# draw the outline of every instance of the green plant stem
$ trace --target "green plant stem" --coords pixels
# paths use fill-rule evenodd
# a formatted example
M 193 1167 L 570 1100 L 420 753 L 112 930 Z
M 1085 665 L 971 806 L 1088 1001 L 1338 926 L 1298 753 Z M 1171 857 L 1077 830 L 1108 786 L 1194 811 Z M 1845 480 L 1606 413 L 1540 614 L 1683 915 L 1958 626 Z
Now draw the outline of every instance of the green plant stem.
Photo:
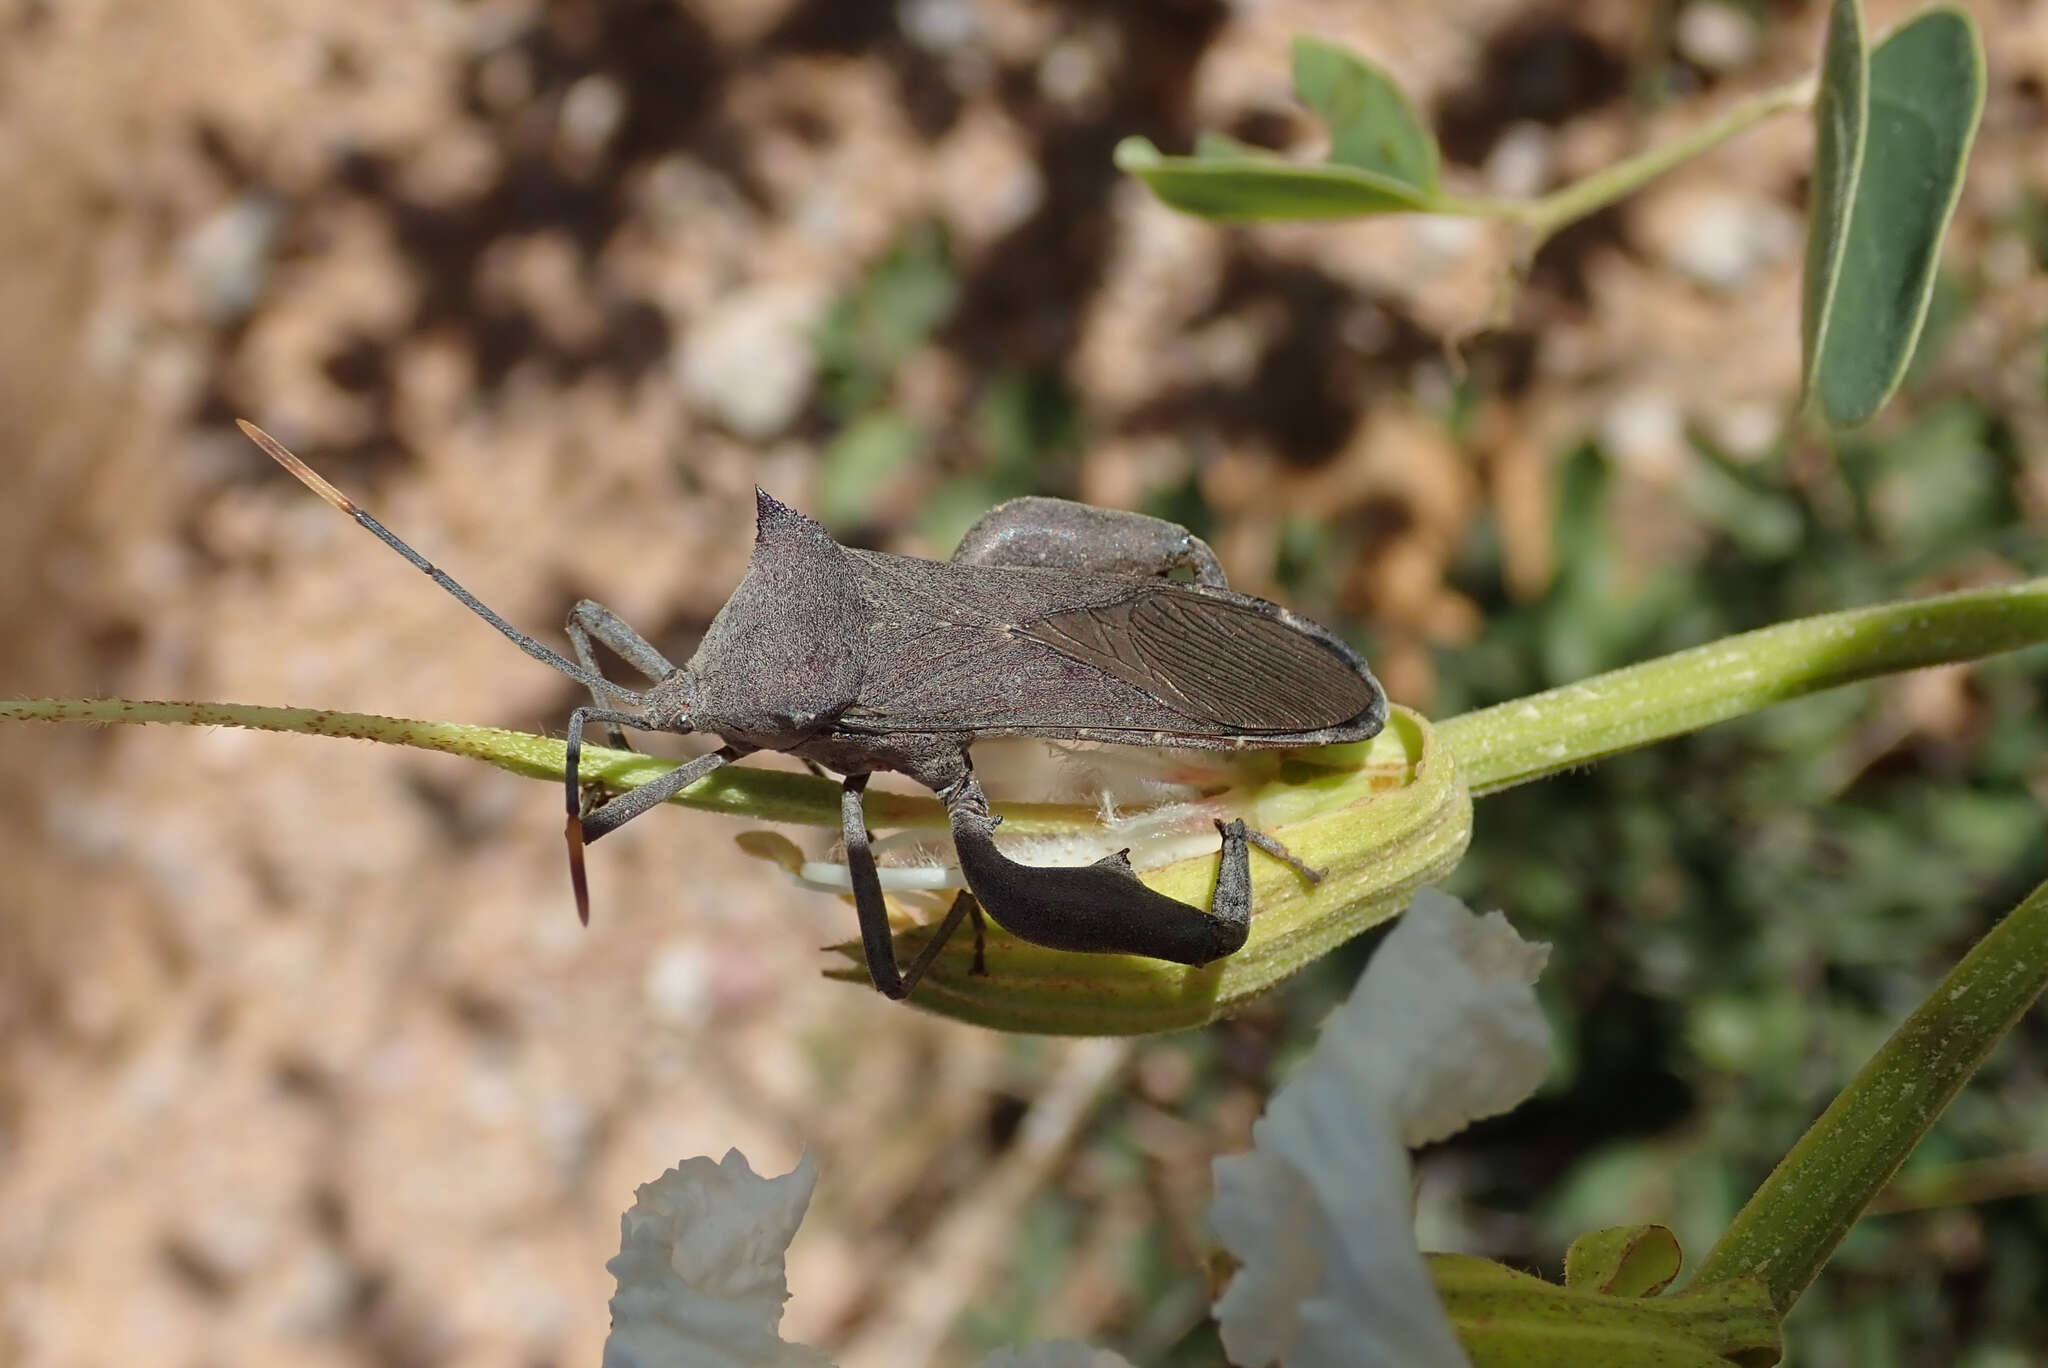
M 1903 670 L 1971 660 L 2048 641 L 2048 577 L 2016 584 L 1829 614 L 1761 629 L 1443 721 L 1438 728 L 1477 796 L 1825 689 Z
M 1436 729 L 1477 796 L 1824 689 L 1901 670 L 1970 660 L 2048 641 L 2048 578 L 1833 614 L 1773 626 L 1450 719 Z M 223 703 L 0 699 L 0 721 L 171 723 L 356 738 L 469 756 L 529 777 L 557 781 L 565 758 L 561 740 L 487 727 L 311 709 Z M 811 777 L 750 766 L 723 769 L 679 795 L 678 803 L 761 820 L 836 826 L 839 822 L 837 786 Z M 621 790 L 642 785 L 674 767 L 668 760 L 595 746 L 585 748 L 583 778 Z M 877 827 L 943 826 L 943 810 L 928 799 L 874 789 L 866 802 Z M 1003 804 L 1000 808 L 1017 829 L 1047 830 L 1092 821 L 1092 809 L 1074 804 Z
M 1813 97 L 1816 78 L 1809 76 L 1750 97 L 1693 130 L 1646 150 L 1533 201 L 1441 195 L 1431 209 L 1437 212 L 1510 220 L 1525 231 L 1525 239 L 1518 254 L 1526 261 L 1555 232 L 1635 192 L 1654 179 L 1771 116 L 1807 106 Z
M 1788 1311 L 1868 1204 L 1885 1185 L 1991 1049 L 2048 986 L 2048 884 L 2043 884 L 1986 935 L 1917 1008 L 1818 1119 L 1752 1196 L 1702 1263 L 1695 1286 L 1753 1275 L 1762 1279 L 1779 1312 Z
M 231 727 L 294 734 L 368 740 L 469 757 L 527 777 L 560 783 L 566 758 L 564 741 L 498 728 L 326 710 L 226 703 L 110 699 L 0 700 L 0 721 L 166 724 Z M 752 766 L 721 769 L 671 800 L 680 804 L 758 820 L 836 827 L 840 824 L 839 785 L 807 775 Z M 586 745 L 582 756 L 581 778 L 621 791 L 643 785 L 675 767 L 675 762 L 635 752 Z M 931 799 L 871 788 L 864 803 L 872 823 L 879 827 L 944 826 L 944 809 Z M 1082 804 L 1002 803 L 998 808 L 1019 831 L 1061 829 L 1093 820 L 1094 808 Z

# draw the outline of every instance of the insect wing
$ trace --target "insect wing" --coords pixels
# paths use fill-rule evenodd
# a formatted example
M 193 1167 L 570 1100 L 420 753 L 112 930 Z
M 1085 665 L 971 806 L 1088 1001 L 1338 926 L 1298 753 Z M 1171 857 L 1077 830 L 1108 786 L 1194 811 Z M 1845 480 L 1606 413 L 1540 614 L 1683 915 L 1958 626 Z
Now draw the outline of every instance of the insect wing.
M 1016 634 L 1099 670 L 1195 720 L 1232 734 L 1288 734 L 1312 732 L 1357 722 L 1384 708 L 1384 696 L 1361 662 L 1338 643 L 1270 605 L 1237 596 L 1162 585 L 1117 603 L 1059 613 L 1016 629 Z

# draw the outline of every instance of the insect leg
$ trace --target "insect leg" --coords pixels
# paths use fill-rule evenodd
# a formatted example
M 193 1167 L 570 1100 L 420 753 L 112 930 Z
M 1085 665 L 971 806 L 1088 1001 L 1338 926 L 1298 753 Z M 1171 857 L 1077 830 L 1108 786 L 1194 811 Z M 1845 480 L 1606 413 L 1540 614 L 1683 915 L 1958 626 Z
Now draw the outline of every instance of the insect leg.
M 870 776 L 866 773 L 847 775 L 843 781 L 841 806 L 843 838 L 866 962 L 875 987 L 887 997 L 899 1001 L 909 992 L 897 969 L 892 934 L 864 816 L 863 798 Z
M 572 883 L 580 921 L 588 924 L 589 900 L 583 856 L 584 846 L 667 799 L 712 771 L 741 757 L 745 752 L 730 745 L 694 759 L 650 783 L 613 798 L 586 817 L 582 814 L 579 782 L 583 727 L 590 721 L 645 727 L 653 725 L 645 715 L 583 706 L 572 711 L 568 727 L 565 762 L 566 833 Z
M 657 681 L 674 672 L 675 667 L 655 647 L 609 609 L 593 600 L 583 599 L 573 607 L 564 626 L 578 661 L 593 678 L 603 679 L 603 672 L 598 666 L 590 643 L 594 637 L 643 675 Z M 620 701 L 636 701 L 637 695 L 627 689 L 605 689 L 591 685 L 593 703 L 600 709 Z M 617 749 L 631 749 L 617 723 L 607 723 L 608 740 Z
M 746 752 L 730 745 L 694 758 L 648 783 L 612 798 L 581 820 L 585 843 L 599 839 L 641 814 L 668 801 L 684 789 L 718 769 L 743 757 Z
M 983 914 L 972 892 L 962 890 L 909 967 L 899 973 L 893 937 L 865 823 L 862 799 L 869 775 L 847 776 L 842 786 L 842 820 L 844 841 L 862 936 L 864 953 L 875 987 L 893 1000 L 907 998 L 965 919 L 972 915 L 975 931 L 974 973 L 985 973 Z
M 1256 829 L 1247 829 L 1246 836 L 1248 843 L 1292 868 L 1304 881 L 1311 885 L 1319 884 L 1327 871 L 1310 866 L 1294 855 L 1284 844 L 1273 837 Z
M 996 823 L 977 780 L 970 774 L 943 790 L 960 865 L 981 907 L 1007 930 L 1027 941 L 1054 949 L 1133 954 L 1189 965 L 1203 965 L 1239 949 L 1248 937 L 1251 900 L 1246 827 L 1240 820 L 1218 825 L 1223 841 L 1217 884 L 1208 912 L 1148 889 L 1134 874 L 1124 851 L 1083 867 L 1043 868 L 1020 865 L 1002 854 L 991 836 Z
M 994 566 L 1039 566 L 1146 577 L 1162 577 L 1175 570 L 1191 571 L 1196 583 L 1227 588 L 1225 575 L 1210 546 L 1183 527 L 1168 521 L 1132 512 L 1104 509 L 1055 498 L 1025 497 L 1008 501 L 989 511 L 966 533 L 951 559 L 958 563 Z
M 929 939 L 902 975 L 902 993 L 906 997 L 912 992 L 931 964 L 958 929 L 961 922 L 972 914 L 975 926 L 976 948 L 973 973 L 986 973 L 983 958 L 984 937 L 981 911 L 972 893 L 963 890 L 955 899 Z

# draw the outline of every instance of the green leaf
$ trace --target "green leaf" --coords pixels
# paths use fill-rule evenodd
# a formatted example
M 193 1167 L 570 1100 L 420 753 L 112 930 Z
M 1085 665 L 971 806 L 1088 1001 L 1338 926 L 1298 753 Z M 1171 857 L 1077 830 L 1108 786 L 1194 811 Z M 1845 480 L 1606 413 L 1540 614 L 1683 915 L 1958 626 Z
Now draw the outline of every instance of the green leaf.
M 1243 155 L 1220 157 L 1167 157 L 1147 139 L 1133 136 L 1119 143 L 1113 157 L 1118 168 L 1143 180 L 1163 202 L 1181 211 L 1217 220 L 1322 219 L 1391 212 L 1426 211 L 1435 205 L 1435 193 L 1387 176 L 1343 165 L 1295 163 L 1272 157 Z
M 1292 58 L 1296 96 L 1328 126 L 1333 137 L 1328 162 L 1354 167 L 1414 186 L 1425 194 L 1433 194 L 1438 184 L 1438 150 L 1434 138 L 1385 70 L 1344 47 L 1303 35 L 1293 41 Z
M 1566 1255 L 1565 1284 L 1571 1288 L 1622 1297 L 1652 1296 L 1663 1290 L 1679 1273 L 1683 1258 L 1677 1239 L 1669 1229 L 1659 1225 L 1636 1225 L 1587 1232 L 1572 1243 Z
M 895 371 L 920 348 L 952 311 L 959 291 L 943 226 L 928 222 L 911 225 L 881 258 L 868 266 L 855 286 L 832 305 L 814 340 L 828 409 L 848 420 L 883 400 Z
M 1474 1368 L 1730 1368 L 1730 1364 L 1765 1365 L 1781 1361 L 1779 1319 L 1759 1278 L 1732 1279 L 1663 1296 L 1605 1294 L 1583 1285 L 1559 1286 L 1474 1256 L 1433 1254 L 1425 1256 L 1445 1311 Z
M 878 499 L 893 478 L 913 461 L 926 448 L 926 434 L 915 422 L 895 410 L 885 409 L 867 414 L 842 431 L 827 449 L 821 466 L 818 496 L 820 516 L 827 526 L 838 528 L 858 527 L 870 519 Z
M 1275 161 L 1280 160 L 1271 151 L 1248 144 L 1226 134 L 1213 131 L 1204 131 L 1197 135 L 1194 154 L 1198 160 L 1258 160 Z
M 1293 46 L 1294 81 L 1298 97 L 1328 126 L 1333 140 L 1328 160 L 1320 163 L 1294 162 L 1215 132 L 1200 135 L 1193 157 L 1168 157 L 1146 139 L 1131 136 L 1118 144 L 1113 157 L 1118 168 L 1141 179 L 1170 207 L 1214 220 L 1327 219 L 1380 213 L 1426 211 L 1437 207 L 1439 153 L 1434 137 L 1384 70 L 1343 47 L 1303 36 Z
M 1809 223 L 1802 291 L 1803 382 L 1811 391 L 1818 361 L 1832 328 L 1832 308 L 1839 282 L 1856 178 L 1862 165 L 1867 119 L 1867 57 L 1864 51 L 1861 8 L 1857 0 L 1836 0 L 1830 11 L 1819 80 L 1813 107 L 1815 126 L 1815 162 L 1809 195 Z
M 1981 45 L 1974 21 L 1956 9 L 1931 9 L 1893 32 L 1865 59 L 1856 0 L 1835 0 L 1815 108 L 1817 142 L 1802 317 L 1805 390 L 1832 424 L 1848 427 L 1868 420 L 1895 391 L 1911 358 L 1933 289 L 1940 245 L 1954 208 L 1986 89 Z

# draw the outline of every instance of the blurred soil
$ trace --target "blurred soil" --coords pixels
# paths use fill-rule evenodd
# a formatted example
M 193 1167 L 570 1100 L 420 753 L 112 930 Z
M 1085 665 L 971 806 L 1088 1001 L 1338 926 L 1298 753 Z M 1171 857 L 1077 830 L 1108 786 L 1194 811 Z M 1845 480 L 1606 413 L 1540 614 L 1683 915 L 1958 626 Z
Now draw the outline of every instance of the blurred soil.
M 267 463 L 229 424 L 244 415 L 271 429 L 513 621 L 546 631 L 590 594 L 683 658 L 743 568 L 754 484 L 811 507 L 826 438 L 810 338 L 868 267 L 921 223 L 944 225 L 958 306 L 893 379 L 893 402 L 941 435 L 930 456 L 888 479 L 858 535 L 917 552 L 920 508 L 978 461 L 975 407 L 999 375 L 1058 375 L 1075 395 L 1087 440 L 1065 492 L 1127 506 L 1191 485 L 1235 577 L 1268 594 L 1290 519 L 1323 524 L 1332 568 L 1310 608 L 1366 623 L 1395 697 L 1428 706 L 1432 653 L 1478 628 L 1443 573 L 1477 507 L 1494 502 L 1511 580 L 1532 593 L 1548 574 L 1549 461 L 1595 433 L 1640 494 L 1633 554 L 1683 557 L 1656 493 L 1684 477 L 1689 428 L 1742 452 L 1774 442 L 1795 384 L 1799 217 L 1810 146 L 1799 120 L 1776 120 L 1555 243 L 1503 329 L 1490 329 L 1508 244 L 1488 228 L 1434 219 L 1225 231 L 1170 215 L 1109 165 L 1115 140 L 1139 132 L 1178 150 L 1205 126 L 1292 147 L 1311 134 L 1287 97 L 1287 39 L 1312 29 L 1382 57 L 1437 120 L 1461 185 L 1526 192 L 1585 172 L 1809 63 L 1816 7 L 1777 7 L 1761 35 L 1733 11 L 1680 68 L 1697 88 L 1646 120 L 1628 92 L 1685 11 L 1623 3 L 1121 4 L 656 0 L 473 3 L 6 0 L 0 16 L 0 413 L 3 694 L 226 698 L 558 729 L 574 695 Z M 226 731 L 11 727 L 0 760 L 0 1360 L 36 1365 L 592 1363 L 607 1323 L 605 1263 L 633 1189 L 682 1157 L 737 1148 L 774 1173 L 811 1146 L 824 1180 L 792 1257 L 789 1331 L 852 1365 L 919 1363 L 1004 1273 L 1017 1207 L 1055 1172 L 1099 1202 L 1098 1250 L 1049 1301 L 1067 1334 L 1123 1325 L 1115 1259 L 1132 1228 L 1196 1219 L 1207 1152 L 1240 1141 L 1257 1093 L 1198 1125 L 1173 1118 L 1171 1060 L 1141 1045 L 1019 1043 L 925 1018 L 819 976 L 819 946 L 851 934 L 849 909 L 739 854 L 730 823 L 675 810 L 633 825 L 594 853 L 595 925 L 578 929 L 563 885 L 557 802 L 544 787 L 437 756 Z M 1994 91 L 1955 252 L 1997 271 L 2012 202 L 2039 189 L 2048 11 L 1987 4 Z M 1065 1143 L 1107 1089 L 1154 1095 L 1143 1191 L 1066 1170 Z M 1958 345 L 1991 384 L 2048 316 L 2037 278 Z M 1457 436 L 1440 418 L 1463 366 L 1484 400 Z

